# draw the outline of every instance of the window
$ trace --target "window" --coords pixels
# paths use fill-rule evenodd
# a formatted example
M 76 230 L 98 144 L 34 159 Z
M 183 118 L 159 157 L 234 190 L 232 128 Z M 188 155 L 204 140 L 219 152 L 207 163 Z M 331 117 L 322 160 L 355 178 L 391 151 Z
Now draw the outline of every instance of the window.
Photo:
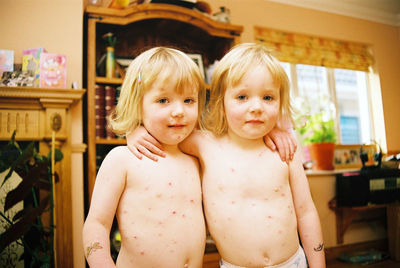
M 338 143 L 345 144 L 356 144 L 369 143 L 373 137 L 370 116 L 370 107 L 368 99 L 368 72 L 329 68 L 318 66 L 299 64 L 294 64 L 283 62 L 281 63 L 287 73 L 291 82 L 291 93 L 292 103 L 295 98 L 302 97 L 310 103 L 319 103 L 321 97 L 327 97 L 334 105 L 336 109 L 336 124 L 338 136 Z M 312 112 L 317 112 L 319 105 L 311 105 Z

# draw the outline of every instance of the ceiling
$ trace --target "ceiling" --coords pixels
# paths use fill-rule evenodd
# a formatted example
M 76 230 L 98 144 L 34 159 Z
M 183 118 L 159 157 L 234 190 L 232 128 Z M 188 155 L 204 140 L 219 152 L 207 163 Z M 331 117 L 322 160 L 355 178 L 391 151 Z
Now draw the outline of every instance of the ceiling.
M 266 1 L 276 2 L 308 8 L 343 15 L 367 20 L 395 26 L 400 26 L 400 0 L 268 0 Z

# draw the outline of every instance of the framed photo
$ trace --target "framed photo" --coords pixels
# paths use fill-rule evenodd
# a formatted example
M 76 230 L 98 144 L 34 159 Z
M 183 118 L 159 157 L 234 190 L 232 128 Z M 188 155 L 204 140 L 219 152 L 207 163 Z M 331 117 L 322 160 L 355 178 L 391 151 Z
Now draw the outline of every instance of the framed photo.
M 335 147 L 334 159 L 334 163 L 335 169 L 361 168 L 362 164 L 360 157 L 360 150 L 362 146 L 363 151 L 368 153 L 368 162 L 365 164 L 368 165 L 374 164 L 373 156 L 376 152 L 376 145 L 363 145 L 359 144 L 351 145 L 342 145 L 340 144 Z
M 205 78 L 204 66 L 203 65 L 202 56 L 199 54 L 187 54 L 198 66 L 202 75 L 203 79 Z

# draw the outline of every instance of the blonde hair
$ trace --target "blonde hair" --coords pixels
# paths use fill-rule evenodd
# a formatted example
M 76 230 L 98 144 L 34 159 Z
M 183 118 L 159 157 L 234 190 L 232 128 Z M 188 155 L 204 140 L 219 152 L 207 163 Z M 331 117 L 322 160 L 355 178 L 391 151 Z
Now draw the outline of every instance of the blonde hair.
M 161 79 L 166 80 L 172 77 L 176 80 L 175 89 L 180 94 L 189 91 L 195 90 L 198 92 L 199 100 L 198 104 L 199 114 L 203 111 L 205 100 L 205 87 L 203 78 L 198 67 L 191 58 L 184 53 L 176 49 L 164 47 L 155 47 L 144 52 L 134 59 L 129 66 L 122 86 L 118 103 L 115 108 L 109 119 L 109 128 L 118 135 L 125 135 L 127 132 L 132 131 L 142 124 L 142 102 L 144 94 L 151 86 L 154 81 Z
M 272 55 L 271 50 L 260 44 L 250 43 L 243 43 L 233 47 L 221 60 L 217 65 L 213 73 L 211 85 L 210 99 L 202 121 L 201 127 L 210 131 L 217 135 L 227 134 L 228 126 L 224 108 L 224 96 L 227 88 L 237 85 L 248 71 L 253 68 L 261 65 L 267 67 L 271 74 L 273 79 L 280 89 L 280 118 L 281 122 L 292 122 L 292 111 L 290 103 L 290 91 L 289 81 L 287 75 L 277 59 Z

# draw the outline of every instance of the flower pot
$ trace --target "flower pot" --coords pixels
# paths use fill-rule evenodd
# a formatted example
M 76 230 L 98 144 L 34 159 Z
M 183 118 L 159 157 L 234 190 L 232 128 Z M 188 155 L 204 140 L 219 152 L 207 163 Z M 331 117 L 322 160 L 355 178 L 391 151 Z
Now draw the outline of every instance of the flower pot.
M 335 145 L 334 143 L 314 143 L 310 145 L 309 144 L 309 149 L 311 156 L 312 161 L 313 159 L 313 170 L 333 170 L 334 168 L 333 162 Z

